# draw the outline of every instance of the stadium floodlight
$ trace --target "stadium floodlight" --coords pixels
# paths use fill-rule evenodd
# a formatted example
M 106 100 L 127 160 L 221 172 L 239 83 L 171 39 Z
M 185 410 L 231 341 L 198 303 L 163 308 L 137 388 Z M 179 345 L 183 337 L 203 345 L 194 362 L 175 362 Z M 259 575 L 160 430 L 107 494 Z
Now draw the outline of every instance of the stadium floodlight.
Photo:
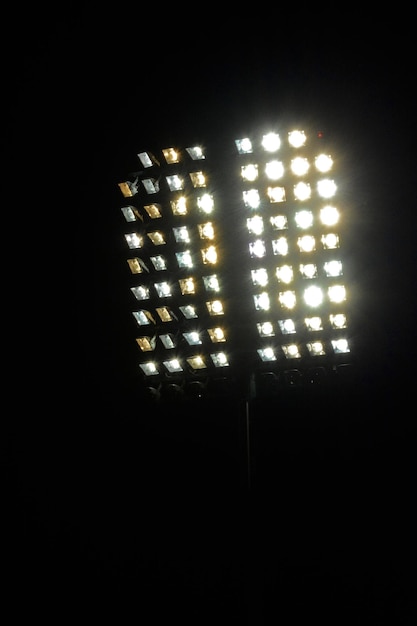
M 197 381 L 207 393 L 216 393 L 216 383 L 224 391 L 224 381 L 230 382 L 229 389 L 240 388 L 240 381 L 255 380 L 255 389 L 265 389 L 261 379 L 274 381 L 274 390 L 322 383 L 335 377 L 342 367 L 353 362 L 352 331 L 348 274 L 343 248 L 346 225 L 346 210 L 339 192 L 341 176 L 337 155 L 330 150 L 322 133 L 311 133 L 301 129 L 273 129 L 269 132 L 226 140 L 224 154 L 216 153 L 209 145 L 171 146 L 136 153 L 142 169 L 118 184 L 121 194 L 121 212 L 126 255 L 127 286 L 132 295 L 132 336 L 138 348 L 138 384 L 155 391 L 154 397 L 164 398 L 164 390 L 173 386 L 184 394 Z

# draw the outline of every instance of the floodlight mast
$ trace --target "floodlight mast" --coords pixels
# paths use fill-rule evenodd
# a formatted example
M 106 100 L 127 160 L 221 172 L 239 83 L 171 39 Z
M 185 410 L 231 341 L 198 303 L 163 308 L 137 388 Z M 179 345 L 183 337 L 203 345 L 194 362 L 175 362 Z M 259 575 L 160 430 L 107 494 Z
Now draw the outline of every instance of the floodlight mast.
M 343 202 L 339 197 L 337 160 L 321 133 L 308 133 L 302 129 L 253 134 L 228 142 L 222 155 L 209 145 L 169 146 L 137 153 L 141 168 L 119 183 L 122 199 L 121 211 L 126 253 L 127 281 L 132 294 L 131 324 L 138 351 L 138 383 L 154 402 L 193 401 L 206 397 L 241 397 L 245 406 L 248 471 L 248 485 L 251 485 L 250 414 L 253 400 L 259 397 L 280 397 L 297 389 L 323 388 L 338 384 L 353 360 L 351 319 L 348 301 L 347 267 L 343 254 Z

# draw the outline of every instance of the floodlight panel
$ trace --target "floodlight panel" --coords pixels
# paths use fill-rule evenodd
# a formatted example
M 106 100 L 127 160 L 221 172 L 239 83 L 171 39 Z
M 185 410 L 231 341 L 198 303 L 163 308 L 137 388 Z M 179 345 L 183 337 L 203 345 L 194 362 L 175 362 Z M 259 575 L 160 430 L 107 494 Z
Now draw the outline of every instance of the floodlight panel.
M 170 322 L 178 320 L 169 307 L 165 306 L 156 306 L 155 310 L 159 318 L 162 322 Z
M 235 140 L 235 144 L 239 154 L 248 154 L 252 153 L 253 149 L 252 147 L 252 143 L 250 139 L 246 137 L 247 138 L 237 139 Z
M 285 356 L 288 359 L 299 359 L 301 358 L 301 354 L 299 345 L 296 343 L 292 343 L 288 344 L 284 344 L 281 346 Z
M 212 194 L 208 193 L 205 193 L 197 197 L 197 207 L 202 211 L 200 212 L 204 213 L 208 215 L 211 214 L 214 210 L 214 198 Z
M 300 148 L 305 145 L 307 139 L 305 131 L 296 129 L 297 130 L 292 130 L 288 132 L 288 137 L 289 145 L 295 148 Z
M 137 256 L 129 260 L 132 277 L 137 273 L 143 280 L 130 286 L 135 299 L 146 299 L 148 315 L 143 310 L 135 311 L 136 328 L 144 328 L 143 337 L 136 337 L 137 345 L 146 346 L 150 323 L 160 340 L 154 346 L 156 368 L 151 375 L 163 380 L 170 376 L 192 377 L 196 371 L 212 373 L 218 366 L 223 368 L 230 363 L 227 355 L 229 334 L 223 324 L 228 324 L 227 305 L 222 296 L 224 288 L 224 257 L 221 244 L 222 230 L 215 192 L 204 149 L 196 144 L 184 149 L 176 147 L 163 148 L 158 157 L 158 151 L 137 153 L 146 171 L 139 177 L 138 191 L 131 209 L 122 211 L 126 221 L 143 221 L 143 228 L 125 236 L 128 246 L 141 249 L 141 261 L 148 270 L 144 272 Z M 226 347 L 222 353 L 212 352 L 213 345 L 220 343 Z M 222 326 L 212 324 L 214 318 L 221 318 Z M 175 345 L 176 357 L 167 356 L 167 351 L 172 351 Z M 189 352 L 197 345 L 200 351 L 197 355 Z M 155 194 L 155 201 L 149 204 L 148 195 Z M 165 248 L 163 254 L 156 251 L 161 247 Z M 142 368 L 148 376 L 150 368 Z M 180 341 L 174 342 L 173 337 L 178 337 Z M 151 176 L 146 173 L 149 168 Z
M 161 205 L 157 203 L 154 203 L 150 204 L 146 204 L 144 205 L 144 209 L 150 218 L 155 219 L 160 218 L 161 216 Z
M 138 249 L 142 247 L 143 245 L 143 237 L 140 233 L 134 232 L 130 233 L 125 234 L 125 239 L 130 249 Z
M 269 186 L 267 189 L 267 194 L 270 202 L 273 203 L 278 203 L 285 202 L 286 200 L 286 191 L 284 187 L 282 186 Z
M 337 339 L 332 339 L 331 341 L 333 349 L 337 354 L 344 354 L 350 352 L 349 341 L 345 338 L 339 338 Z
M 326 233 L 322 235 L 321 240 L 324 249 L 334 249 L 339 248 L 340 244 L 340 241 L 339 234 L 335 233 L 331 232 L 333 233 Z
M 281 145 L 281 141 L 280 137 L 278 133 L 273 131 L 271 131 L 263 135 L 262 140 L 262 146 L 266 152 L 275 152 L 279 149 Z
M 178 281 L 181 292 L 182 295 L 186 295 L 195 294 L 196 292 L 196 282 L 193 277 L 188 277 L 184 278 L 180 278 Z
M 197 331 L 193 331 L 189 332 L 182 332 L 183 336 L 189 345 L 201 345 L 202 343 L 201 336 L 200 338 L 200 333 Z
M 122 214 L 123 214 L 126 221 L 129 222 L 133 222 L 137 220 L 139 216 L 134 206 L 128 205 L 129 206 L 125 206 L 121 207 Z
M 252 188 L 253 189 L 244 190 L 242 196 L 243 194 L 243 200 L 245 205 L 250 208 L 255 209 L 259 208 L 260 204 L 260 195 L 258 189 Z
M 337 186 L 334 180 L 326 178 L 318 181 L 317 184 L 317 192 L 319 196 L 326 199 L 333 198 L 337 190 Z
M 296 328 L 294 320 L 290 318 L 286 318 L 288 319 L 279 319 L 278 321 L 278 325 L 280 330 L 283 335 L 290 334 L 292 334 L 296 332 Z
M 145 272 L 149 272 L 149 269 L 143 261 L 142 259 L 135 257 L 133 258 L 128 258 L 127 261 L 129 267 L 132 274 L 139 274 Z
M 220 284 L 218 276 L 215 274 L 211 274 L 213 275 L 207 275 L 202 277 L 205 290 L 209 293 L 211 292 L 218 293 L 220 292 Z
M 157 254 L 159 255 L 154 255 L 150 256 L 150 260 L 155 270 L 159 271 L 166 270 L 167 268 L 167 260 L 165 256 L 163 255 Z
M 197 309 L 194 305 L 188 304 L 186 305 L 180 305 L 179 307 L 179 311 L 181 312 L 185 319 L 194 319 L 199 317 L 197 310 Z
M 173 174 L 173 175 L 166 176 L 166 181 L 168 185 L 170 191 L 176 191 L 183 190 L 185 186 L 185 183 L 184 178 L 177 174 Z
M 154 164 L 158 164 L 153 154 L 145 151 L 143 152 L 138 153 L 138 157 L 141 163 L 144 168 L 149 168 L 153 166 Z
M 320 209 L 320 219 L 323 225 L 328 226 L 333 226 L 337 224 L 339 219 L 339 210 L 335 207 L 331 205 L 326 205 Z
M 170 297 L 173 295 L 172 287 L 168 281 L 161 281 L 163 282 L 158 282 L 154 283 L 154 287 L 159 297 L 159 298 L 163 298 Z
M 205 157 L 204 150 L 202 146 L 194 146 L 192 147 L 187 147 L 186 150 L 187 152 L 190 156 L 192 160 L 201 160 L 205 159 Z
M 205 174 L 201 171 L 196 171 L 194 172 L 190 172 L 189 174 L 193 187 L 197 188 L 206 187 L 208 182 Z
M 175 215 L 186 215 L 188 211 L 187 204 L 187 198 L 182 195 L 180 196 L 170 200 L 170 204 L 172 212 Z
M 159 336 L 159 340 L 161 341 L 163 346 L 168 350 L 173 349 L 177 344 L 175 340 L 175 335 L 168 333 L 161 333 Z
M 166 369 L 169 373 L 175 373 L 182 372 L 183 368 L 180 360 L 176 358 L 171 358 L 173 359 L 165 360 L 164 359 L 163 364 Z
M 186 361 L 192 369 L 193 370 L 199 370 L 206 369 L 207 367 L 206 363 L 203 357 L 203 356 L 198 354 L 198 355 L 191 356 L 186 358 Z
M 333 166 L 333 158 L 330 156 L 332 155 L 324 154 L 323 153 L 318 155 L 315 158 L 315 166 L 319 172 L 324 173 L 325 173 L 331 170 Z
M 284 230 L 288 228 L 288 219 L 286 215 L 282 214 L 277 214 L 279 215 L 271 215 L 269 219 L 272 227 L 275 230 Z
M 149 195 L 158 193 L 159 189 L 159 181 L 155 179 L 151 178 L 146 178 L 141 181 L 144 188 L 147 194 L 149 194 Z
M 139 364 L 139 365 L 143 372 L 145 376 L 155 376 L 159 375 L 159 372 L 156 363 L 152 361 L 147 361 L 149 362 L 144 362 Z
M 223 367 L 228 367 L 229 365 L 229 361 L 226 353 L 224 352 L 219 352 L 217 353 L 212 353 L 211 352 L 210 357 L 213 363 L 216 368 Z
M 257 286 L 264 287 L 268 284 L 269 280 L 267 268 L 261 267 L 260 268 L 252 269 L 251 272 L 252 283 Z
M 257 351 L 262 361 L 266 362 L 275 361 L 276 361 L 277 358 L 275 352 L 273 348 L 269 346 L 270 347 L 260 348 Z
M 312 331 L 322 331 L 323 329 L 323 322 L 321 317 L 317 316 L 312 316 L 314 317 L 306 317 L 304 321 L 306 326 L 307 330 Z
M 318 267 L 316 263 L 300 263 L 298 266 L 300 274 L 304 279 L 309 279 L 316 278 L 318 275 Z M 326 263 L 323 265 L 326 266 Z
M 274 148 L 277 156 L 275 161 L 262 153 L 266 151 L 265 135 L 260 142 L 250 137 L 250 164 L 257 164 L 256 205 L 251 205 L 247 199 L 246 179 L 240 177 L 243 188 L 242 213 L 246 223 L 248 261 L 250 282 L 252 286 L 253 314 L 259 340 L 258 355 L 265 362 L 262 343 L 268 337 L 274 337 L 275 354 L 280 362 L 280 354 L 287 359 L 330 358 L 350 351 L 350 337 L 331 336 L 349 329 L 349 317 L 347 307 L 349 295 L 345 282 L 338 282 L 344 275 L 344 263 L 340 252 L 341 244 L 340 234 L 342 207 L 338 197 L 337 174 L 333 157 L 320 146 L 317 154 L 311 151 L 316 149 L 316 142 L 310 142 L 310 135 L 303 130 L 295 130 L 287 133 L 288 144 L 278 140 L 277 134 L 283 139 L 286 135 L 276 132 Z M 273 186 L 268 178 L 270 162 L 280 163 L 279 184 Z M 235 140 L 237 160 L 246 158 L 240 142 Z M 285 339 L 290 333 L 296 341 L 288 343 Z M 259 280 L 261 267 L 265 277 L 263 283 Z M 256 290 L 262 283 L 265 289 L 262 294 Z M 264 316 L 266 312 L 271 321 L 269 326 Z M 269 302 L 269 306 L 262 306 L 262 302 Z
M 156 337 L 142 336 L 143 337 L 138 337 L 136 340 L 139 347 L 143 352 L 147 352 L 152 351 L 155 349 L 156 341 Z
M 285 265 L 277 266 L 276 269 L 275 273 L 278 280 L 278 281 L 283 283 L 288 284 L 292 282 L 294 278 L 294 271 L 292 266 L 287 264 L 283 264 Z
M 284 166 L 282 161 L 276 160 L 270 160 L 265 165 L 265 174 L 269 180 L 277 180 L 281 179 L 284 175 Z
M 132 311 L 132 314 L 136 322 L 139 326 L 147 326 L 151 324 L 156 324 L 155 320 L 150 311 L 143 309 L 139 309 L 141 310 L 136 310 Z
M 146 285 L 138 285 L 134 287 L 130 287 L 133 294 L 137 300 L 146 300 L 150 298 L 150 290 L 148 286 Z
M 307 344 L 306 345 L 310 355 L 314 356 L 318 356 L 325 355 L 326 353 L 324 343 L 321 341 L 313 341 L 311 342 L 307 342 Z
M 125 198 L 130 198 L 137 194 L 138 192 L 137 186 L 136 182 L 128 181 L 123 181 L 118 184 L 120 190 Z
M 258 165 L 253 163 L 251 163 L 241 167 L 241 171 L 242 179 L 246 181 L 252 182 L 258 179 Z
M 263 337 L 271 337 L 275 335 L 274 324 L 270 321 L 267 321 L 263 322 L 258 322 L 257 325 L 258 331 L 260 336 Z
M 304 201 L 310 199 L 312 192 L 310 183 L 304 182 L 299 182 L 293 185 L 293 195 L 296 200 Z M 322 185 L 323 190 L 324 185 Z
M 162 149 L 162 152 L 165 159 L 168 164 L 172 164 L 179 163 L 180 159 L 180 155 L 179 151 L 174 148 L 171 147 L 169 148 Z
M 307 158 L 298 156 L 291 160 L 290 165 L 292 173 L 298 176 L 303 176 L 307 174 L 310 168 L 310 164 Z
M 178 227 L 174 227 L 173 230 L 174 237 L 176 242 L 189 243 L 190 243 L 190 234 L 188 229 L 187 226 L 180 226 Z
M 214 343 L 225 342 L 226 340 L 226 334 L 225 330 L 221 327 L 217 326 L 219 327 L 212 328 L 208 328 L 207 331 L 211 341 Z
M 301 229 L 308 229 L 312 227 L 314 219 L 312 211 L 308 209 L 301 209 L 303 210 L 296 211 L 294 216 L 295 222 L 297 227 Z

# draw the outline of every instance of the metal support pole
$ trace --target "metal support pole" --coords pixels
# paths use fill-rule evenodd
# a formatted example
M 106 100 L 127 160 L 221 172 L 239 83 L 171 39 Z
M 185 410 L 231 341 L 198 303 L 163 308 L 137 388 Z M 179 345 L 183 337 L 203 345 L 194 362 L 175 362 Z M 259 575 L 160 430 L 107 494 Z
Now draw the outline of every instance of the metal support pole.
M 245 433 L 246 455 L 247 488 L 249 492 L 253 490 L 254 486 L 254 459 L 252 442 L 251 421 L 251 413 L 252 401 L 256 396 L 256 391 L 255 374 L 252 372 L 246 382 L 245 389 Z
M 245 406 L 245 414 L 246 436 L 246 450 L 247 472 L 247 487 L 250 492 L 252 488 L 252 469 L 251 456 L 252 452 L 251 447 L 251 439 L 250 416 L 250 404 L 249 399 L 246 399 Z

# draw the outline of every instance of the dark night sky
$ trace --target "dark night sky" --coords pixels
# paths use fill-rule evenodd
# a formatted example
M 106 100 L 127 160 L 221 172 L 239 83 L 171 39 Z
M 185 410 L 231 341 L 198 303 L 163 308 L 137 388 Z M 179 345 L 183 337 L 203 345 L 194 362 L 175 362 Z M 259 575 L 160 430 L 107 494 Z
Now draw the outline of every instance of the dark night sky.
M 160 615 L 192 615 L 200 624 L 203 605 L 208 615 L 227 616 L 234 623 L 263 623 L 261 613 L 313 615 L 338 623 L 410 623 L 412 578 L 407 574 L 410 476 L 415 432 L 412 417 L 415 333 L 415 103 L 409 87 L 410 40 L 395 19 L 381 18 L 381 30 L 370 35 L 352 18 L 305 17 L 303 37 L 293 45 L 279 36 L 292 20 L 272 21 L 269 43 L 256 19 L 241 18 L 242 33 L 252 32 L 250 46 L 213 12 L 207 25 L 195 16 L 197 37 L 179 21 L 176 35 L 158 9 L 156 29 L 147 30 L 142 16 L 130 12 L 97 16 L 87 10 L 42 18 L 27 16 L 19 32 L 15 64 L 4 72 L 10 81 L 10 152 L 16 183 L 26 187 L 18 196 L 32 241 L 21 257 L 31 268 L 19 268 L 20 283 L 26 285 L 22 309 L 35 311 L 36 329 L 23 318 L 19 332 L 25 336 L 18 361 L 27 363 L 21 384 L 30 383 L 30 403 L 13 424 L 9 477 L 15 503 L 11 522 L 17 535 L 8 572 L 12 592 L 23 589 L 39 608 L 49 602 L 44 591 L 49 588 L 63 607 L 71 599 L 73 610 L 86 595 L 104 616 L 119 596 L 141 619 L 145 606 Z M 285 119 L 322 128 L 336 141 L 351 169 L 355 208 L 357 288 L 364 295 L 358 316 L 367 374 L 351 400 L 329 409 L 334 420 L 319 421 L 316 406 L 310 410 L 311 419 L 280 427 L 265 420 L 257 431 L 259 450 L 269 460 L 257 462 L 266 484 L 249 497 L 244 489 L 241 415 L 231 407 L 226 426 L 218 417 L 196 423 L 190 414 L 152 419 L 125 392 L 131 385 L 130 338 L 123 326 L 126 311 L 117 304 L 125 291 L 113 252 L 119 217 L 117 184 L 139 149 L 188 136 L 194 139 L 251 131 L 260 123 L 273 125 Z M 395 29 L 404 35 L 395 46 L 386 44 Z

